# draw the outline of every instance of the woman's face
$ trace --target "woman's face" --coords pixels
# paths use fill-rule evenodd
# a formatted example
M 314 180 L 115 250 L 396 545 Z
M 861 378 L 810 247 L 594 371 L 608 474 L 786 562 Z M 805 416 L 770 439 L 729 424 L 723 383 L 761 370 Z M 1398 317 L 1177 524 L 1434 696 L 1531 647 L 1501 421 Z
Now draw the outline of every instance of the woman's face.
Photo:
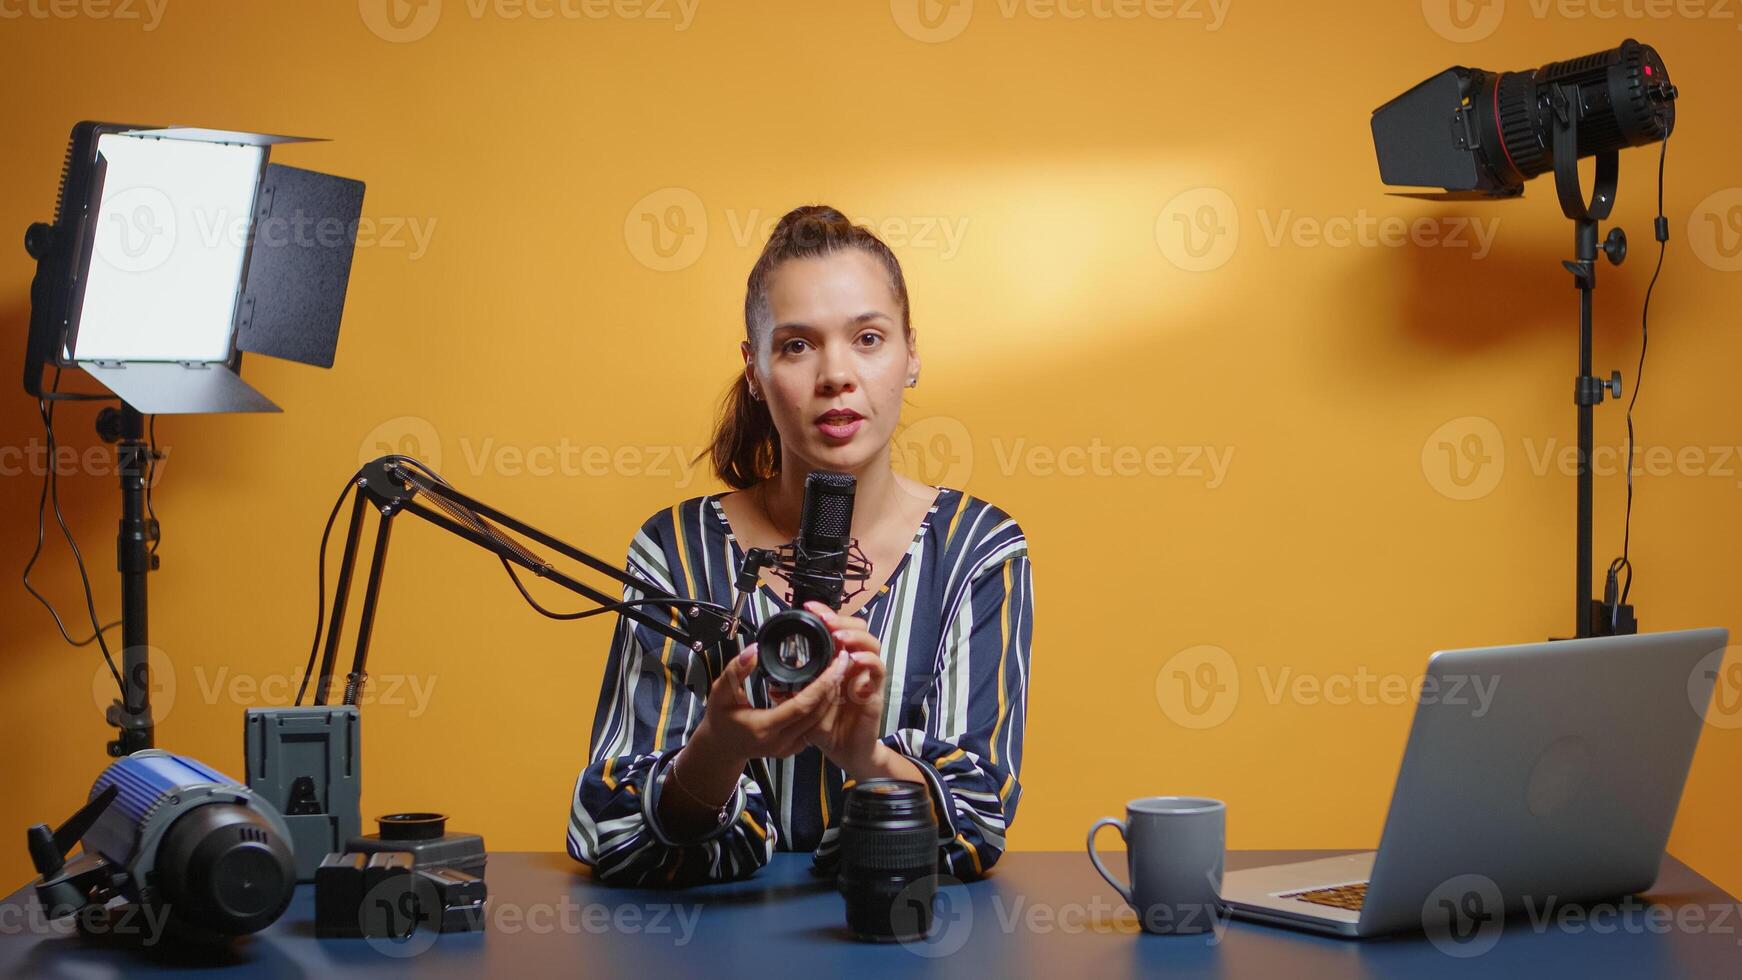
M 742 347 L 752 388 L 762 393 L 780 436 L 782 449 L 804 471 L 817 468 L 857 473 L 887 450 L 899 419 L 903 389 L 920 368 L 911 333 L 902 329 L 900 306 L 882 264 L 868 253 L 855 247 L 820 257 L 788 260 L 776 268 L 769 280 L 771 327 L 767 350 L 752 352 L 747 341 Z

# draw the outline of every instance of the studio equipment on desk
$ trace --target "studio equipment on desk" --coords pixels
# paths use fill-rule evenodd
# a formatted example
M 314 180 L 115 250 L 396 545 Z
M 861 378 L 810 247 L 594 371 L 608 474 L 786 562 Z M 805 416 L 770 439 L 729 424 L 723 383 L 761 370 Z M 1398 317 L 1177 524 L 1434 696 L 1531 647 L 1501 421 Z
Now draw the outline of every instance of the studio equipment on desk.
M 111 763 L 96 780 L 87 803 L 55 831 L 40 823 L 27 831 L 29 850 L 37 872 L 35 891 L 50 921 L 76 915 L 80 932 L 152 943 L 165 938 L 215 944 L 261 930 L 279 918 L 290 901 L 296 881 L 288 830 L 273 804 L 197 760 L 153 749 L 140 751 Z M 148 925 L 163 922 L 166 936 L 154 935 Z M 82 840 L 82 852 L 69 861 L 66 855 Z
M 938 885 L 938 828 L 929 789 L 920 783 L 891 779 L 870 779 L 854 785 L 847 793 L 842 816 L 837 887 L 845 899 L 847 924 L 856 939 L 874 942 L 912 942 L 924 940 L 932 930 L 933 901 Z
M 826 621 L 803 607 L 806 602 L 819 601 L 838 611 L 846 600 L 864 590 L 862 585 L 851 593 L 845 592 L 846 582 L 864 583 L 873 569 L 850 534 L 857 479 L 850 474 L 815 470 L 807 475 L 798 536 L 791 544 L 774 549 L 749 549 L 735 583 L 737 596 L 732 612 L 736 621 L 749 597 L 757 590 L 762 568 L 774 568 L 790 585 L 786 600 L 790 607 L 769 618 L 757 632 L 758 667 L 772 686 L 789 690 L 801 689 L 822 673 L 835 656 L 835 645 Z
M 1593 409 L 1606 395 L 1620 399 L 1623 381 L 1618 370 L 1605 380 L 1592 374 L 1592 301 L 1599 251 L 1611 264 L 1620 265 L 1627 252 L 1626 234 L 1617 226 L 1599 241 L 1599 222 L 1608 218 L 1615 203 L 1619 149 L 1666 142 L 1674 125 L 1678 92 L 1655 48 L 1628 38 L 1616 48 L 1526 71 L 1492 72 L 1462 67 L 1447 68 L 1373 111 L 1371 126 L 1382 181 L 1387 185 L 1439 189 L 1405 196 L 1464 201 L 1520 197 L 1525 181 L 1552 170 L 1561 210 L 1574 224 L 1574 259 L 1562 262 L 1580 293 L 1579 372 L 1575 380 L 1578 441 L 1575 612 L 1576 637 L 1636 633 L 1639 627 L 1628 599 L 1633 574 L 1627 548 L 1632 494 L 1632 408 L 1638 394 L 1638 376 L 1629 406 L 1628 516 L 1622 555 L 1611 563 L 1602 600 L 1592 598 Z M 1655 237 L 1660 246 L 1656 270 L 1660 270 L 1670 229 L 1662 207 L 1664 146 L 1660 146 Z M 1595 156 L 1595 185 L 1588 200 L 1581 188 L 1578 159 Z M 1657 276 L 1655 269 L 1644 300 L 1646 313 Z M 1645 318 L 1642 313 L 1641 370 L 1643 366 Z
M 343 849 L 346 841 L 360 834 L 361 753 L 358 709 L 354 706 L 251 707 L 245 711 L 244 755 L 248 788 L 277 806 L 289 830 L 299 882 L 312 882 L 325 855 Z
M 166 128 L 85 121 L 72 129 L 52 223 L 33 223 L 25 235 L 26 250 L 36 261 L 23 387 L 38 403 L 52 454 L 54 405 L 62 401 L 119 401 L 97 416 L 98 433 L 117 445 L 122 501 L 118 559 L 122 582 L 122 665 L 117 668 L 97 615 L 82 558 L 78 559 L 92 630 L 120 690 L 107 719 L 119 732 L 107 747 L 111 756 L 125 756 L 155 744 L 150 691 L 147 574 L 157 569 L 160 532 L 151 504 L 149 476 L 157 457 L 145 416 L 280 410 L 239 376 L 244 351 L 326 368 L 333 364 L 364 188 L 361 182 L 268 162 L 272 147 L 304 138 L 181 127 Z M 61 372 L 76 367 L 106 387 L 112 394 L 59 391 Z M 76 644 L 50 603 L 30 586 L 28 565 L 24 584 L 50 610 L 67 641 Z M 43 502 L 57 495 L 51 466 Z
M 324 938 L 360 937 L 402 939 L 421 927 L 444 933 L 481 930 L 487 891 L 483 877 L 487 852 L 479 835 L 446 832 L 444 815 L 433 813 L 400 813 L 379 817 L 380 833 L 351 839 L 343 851 L 328 854 L 319 863 L 316 878 L 316 934 Z

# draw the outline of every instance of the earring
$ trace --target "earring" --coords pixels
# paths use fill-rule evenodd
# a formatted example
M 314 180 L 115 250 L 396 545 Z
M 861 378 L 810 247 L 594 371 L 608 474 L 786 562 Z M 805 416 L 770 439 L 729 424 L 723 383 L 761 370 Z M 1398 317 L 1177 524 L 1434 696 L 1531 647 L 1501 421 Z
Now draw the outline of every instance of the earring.
M 914 377 L 910 377 L 907 383 L 907 387 L 912 388 L 917 387 L 917 376 L 912 376 Z

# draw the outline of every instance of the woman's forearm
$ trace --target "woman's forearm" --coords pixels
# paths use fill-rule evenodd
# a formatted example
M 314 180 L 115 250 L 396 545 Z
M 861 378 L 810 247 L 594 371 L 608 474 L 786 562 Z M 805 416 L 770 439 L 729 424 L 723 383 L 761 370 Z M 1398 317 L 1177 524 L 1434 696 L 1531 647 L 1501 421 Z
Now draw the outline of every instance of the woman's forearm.
M 687 837 L 701 835 L 719 824 L 719 810 L 730 800 L 748 760 L 735 759 L 719 748 L 704 720 L 692 733 L 665 774 L 665 785 L 659 799 L 660 820 L 675 833 Z

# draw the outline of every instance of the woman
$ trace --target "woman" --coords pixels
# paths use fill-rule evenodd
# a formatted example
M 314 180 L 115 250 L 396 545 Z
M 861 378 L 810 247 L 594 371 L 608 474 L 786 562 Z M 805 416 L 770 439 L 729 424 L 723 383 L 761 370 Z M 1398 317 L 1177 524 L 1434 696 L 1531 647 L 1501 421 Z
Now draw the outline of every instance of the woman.
M 857 480 L 852 532 L 874 569 L 865 589 L 834 611 L 817 602 L 807 606 L 829 623 L 840 652 L 820 678 L 789 699 L 773 700 L 755 666 L 755 645 L 722 665 L 625 618 L 618 621 L 596 711 L 590 762 L 576 783 L 567 838 L 569 853 L 606 882 L 682 885 L 742 878 L 764 865 L 775 850 L 813 850 L 819 868 L 832 868 L 843 792 L 858 780 L 887 776 L 925 784 L 933 797 L 940 829 L 940 869 L 964 880 L 981 876 L 1000 857 L 1018 802 L 1032 624 L 1031 574 L 1025 536 L 1008 514 L 957 489 L 928 487 L 891 470 L 891 442 L 905 388 L 917 384 L 919 362 L 903 272 L 886 244 L 830 207 L 801 207 L 783 216 L 748 278 L 743 372 L 727 394 L 710 453 L 715 473 L 737 492 L 694 497 L 649 518 L 632 541 L 627 567 L 660 589 L 729 606 L 746 549 L 790 543 L 797 534 L 806 476 L 818 468 L 849 473 Z M 752 629 L 786 607 L 787 583 L 768 569 L 744 616 Z

